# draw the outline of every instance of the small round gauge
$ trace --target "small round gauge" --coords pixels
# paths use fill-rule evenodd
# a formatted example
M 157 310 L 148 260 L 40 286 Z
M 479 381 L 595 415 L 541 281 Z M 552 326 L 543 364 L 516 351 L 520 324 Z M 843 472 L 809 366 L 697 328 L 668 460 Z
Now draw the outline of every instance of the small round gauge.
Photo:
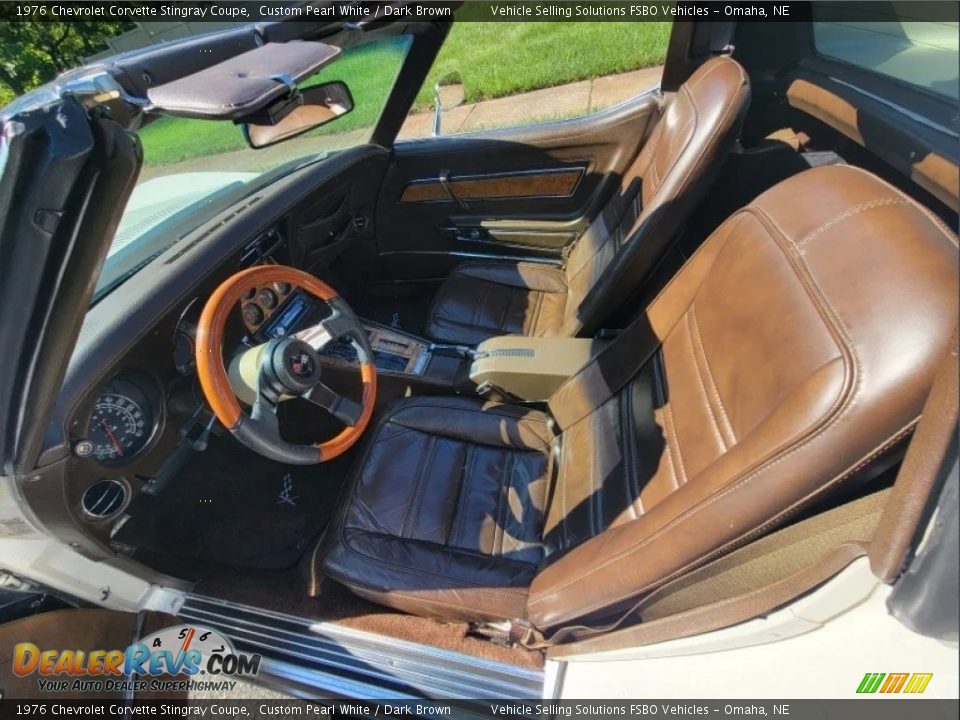
M 257 295 L 257 300 L 263 308 L 270 310 L 274 309 L 278 303 L 278 299 L 276 293 L 272 290 L 268 288 L 261 288 Z
M 251 303 L 243 305 L 242 310 L 243 319 L 248 325 L 254 327 L 260 325 L 264 319 L 264 314 L 260 307 L 254 304 Z
M 273 286 L 276 291 L 281 295 L 285 295 L 289 293 L 291 289 L 290 283 L 284 282 L 276 282 Z
M 178 373 L 182 375 L 189 375 L 193 373 L 196 367 L 195 348 L 195 342 L 192 334 L 185 331 L 178 331 L 175 336 L 174 355 L 174 364 Z
M 246 300 L 252 300 L 256 295 L 256 288 L 251 288 L 243 293 L 242 299 Z
M 153 423 L 147 409 L 125 395 L 115 392 L 104 392 L 97 400 L 90 417 L 86 439 L 94 446 L 90 455 L 102 463 L 109 465 L 125 462 L 143 450 L 152 435 Z

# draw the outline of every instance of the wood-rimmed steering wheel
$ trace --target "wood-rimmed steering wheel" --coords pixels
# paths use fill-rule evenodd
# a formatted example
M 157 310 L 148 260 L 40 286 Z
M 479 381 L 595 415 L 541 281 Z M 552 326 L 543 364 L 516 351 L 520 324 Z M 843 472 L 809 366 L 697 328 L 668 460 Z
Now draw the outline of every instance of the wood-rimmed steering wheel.
M 376 371 L 373 352 L 361 323 L 345 301 L 327 284 L 305 272 L 283 265 L 260 265 L 240 271 L 222 283 L 209 298 L 200 317 L 196 340 L 197 370 L 200 384 L 207 401 L 220 422 L 242 443 L 264 456 L 287 464 L 308 465 L 330 460 L 344 453 L 357 442 L 370 422 L 376 397 Z M 287 337 L 276 338 L 254 348 L 247 349 L 227 365 L 224 361 L 223 339 L 227 319 L 246 292 L 270 283 L 287 283 L 308 293 L 328 306 L 331 313 L 314 327 Z M 278 403 L 293 397 L 303 397 L 323 408 L 346 425 L 345 429 L 331 439 L 311 445 L 286 442 L 280 435 L 277 414 Z M 332 340 L 348 341 L 356 350 L 362 382 L 362 399 L 359 403 L 339 395 L 321 382 L 321 365 L 317 351 Z M 248 391 L 251 410 L 245 414 L 236 395 Z

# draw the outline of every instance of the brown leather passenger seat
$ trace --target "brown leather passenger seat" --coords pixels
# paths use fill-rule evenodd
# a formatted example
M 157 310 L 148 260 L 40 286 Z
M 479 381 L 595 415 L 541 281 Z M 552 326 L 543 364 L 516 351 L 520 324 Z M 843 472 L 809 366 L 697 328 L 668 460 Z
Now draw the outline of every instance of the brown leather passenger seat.
M 740 64 L 723 55 L 706 61 L 680 88 L 631 167 L 624 174 L 617 193 L 573 246 L 563 267 L 527 262 L 472 261 L 459 265 L 443 283 L 433 301 L 426 328 L 427 335 L 441 341 L 473 345 L 493 336 L 512 334 L 543 337 L 586 336 L 596 331 L 607 317 L 637 289 L 669 247 L 681 225 L 709 189 L 737 136 L 749 104 L 749 81 Z
M 416 397 L 403 400 L 379 418 L 341 514 L 328 533 L 324 570 L 363 597 L 420 615 L 473 620 L 526 619 L 540 629 L 608 620 L 663 583 L 793 518 L 800 510 L 834 492 L 911 433 L 958 318 L 958 238 L 931 213 L 881 179 L 851 166 L 828 166 L 805 171 L 770 189 L 719 227 L 636 321 L 550 398 L 548 412 L 463 398 Z

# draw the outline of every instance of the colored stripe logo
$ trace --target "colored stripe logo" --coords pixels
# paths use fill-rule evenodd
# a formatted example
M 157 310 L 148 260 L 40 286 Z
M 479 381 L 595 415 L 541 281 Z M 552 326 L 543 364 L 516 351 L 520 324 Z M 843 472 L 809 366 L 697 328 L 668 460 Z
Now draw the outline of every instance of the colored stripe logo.
M 933 677 L 933 673 L 872 673 L 868 672 L 864 676 L 856 691 L 859 694 L 919 694 L 924 692 Z

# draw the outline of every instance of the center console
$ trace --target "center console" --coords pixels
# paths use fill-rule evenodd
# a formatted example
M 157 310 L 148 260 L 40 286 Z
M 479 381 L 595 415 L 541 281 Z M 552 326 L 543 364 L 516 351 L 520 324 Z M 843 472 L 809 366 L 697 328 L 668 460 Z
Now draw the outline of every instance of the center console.
M 555 390 L 589 361 L 606 344 L 602 341 L 572 338 L 535 338 L 519 336 L 492 337 L 475 348 L 436 343 L 389 326 L 362 319 L 373 352 L 381 387 L 386 398 L 423 393 L 461 392 L 538 402 L 546 401 Z M 265 308 L 264 317 L 250 337 L 256 343 L 290 335 L 320 322 L 328 311 L 325 305 L 298 289 L 294 289 L 273 308 Z M 325 369 L 325 377 L 331 380 L 356 376 L 357 354 L 352 344 L 331 340 L 318 352 Z M 272 288 L 278 296 L 286 288 Z M 250 301 L 259 303 L 259 291 Z
M 362 324 L 368 335 L 378 373 L 402 376 L 413 382 L 452 387 L 466 377 L 466 366 L 469 349 L 434 344 L 422 338 L 363 319 Z M 321 361 L 334 365 L 355 365 L 357 361 L 356 351 L 351 344 L 330 341 L 320 352 Z
M 451 389 L 467 378 L 467 360 L 471 349 L 447 345 L 439 345 L 397 329 L 366 320 L 360 320 L 367 333 L 379 374 L 404 380 L 408 385 L 425 385 L 437 389 Z M 287 336 L 321 321 L 328 312 L 325 305 L 301 290 L 295 289 L 284 297 L 270 313 L 264 307 L 263 319 L 254 329 L 248 325 L 253 343 L 262 343 L 277 338 Z M 353 345 L 332 340 L 319 351 L 321 361 L 328 369 L 355 372 L 352 368 L 357 364 L 357 355 Z M 260 295 L 266 293 L 262 290 L 253 294 L 249 302 L 259 304 Z M 275 295 L 282 289 L 271 288 Z

